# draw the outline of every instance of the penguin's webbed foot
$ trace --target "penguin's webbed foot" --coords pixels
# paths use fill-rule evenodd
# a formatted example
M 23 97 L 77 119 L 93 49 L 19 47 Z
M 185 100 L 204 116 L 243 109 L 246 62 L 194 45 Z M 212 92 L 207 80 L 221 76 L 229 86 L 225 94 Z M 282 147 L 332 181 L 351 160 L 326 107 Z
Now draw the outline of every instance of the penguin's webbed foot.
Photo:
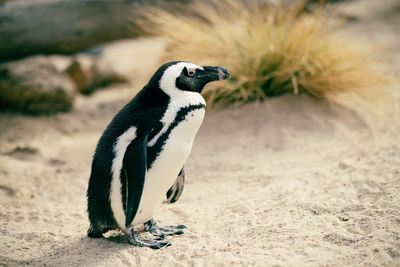
M 188 228 L 184 225 L 170 226 L 164 226 L 162 227 L 158 226 L 154 219 L 151 219 L 151 220 L 145 223 L 144 226 L 144 230 L 149 232 L 153 235 L 158 237 L 163 238 L 166 236 L 175 235 L 180 235 L 184 233 L 182 229 Z
M 136 246 L 143 247 L 148 247 L 154 249 L 159 249 L 171 245 L 169 242 L 160 240 L 161 239 L 143 239 L 138 237 L 132 228 L 129 233 L 126 234 L 128 239 L 131 244 Z

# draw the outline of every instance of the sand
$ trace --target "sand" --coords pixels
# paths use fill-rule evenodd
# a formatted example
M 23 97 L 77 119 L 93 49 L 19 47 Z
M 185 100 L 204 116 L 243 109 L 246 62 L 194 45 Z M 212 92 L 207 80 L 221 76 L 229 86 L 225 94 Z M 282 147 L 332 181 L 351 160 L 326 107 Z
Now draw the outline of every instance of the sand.
M 271 266 L 343 266 L 400 266 L 400 117 L 376 121 L 367 120 L 361 115 L 337 105 L 330 105 L 306 96 L 285 96 L 271 99 L 265 103 L 221 110 L 209 110 L 195 141 L 192 152 L 186 164 L 187 182 L 181 199 L 175 204 L 162 206 L 156 216 L 159 224 L 185 224 L 188 228 L 184 235 L 166 238 L 173 245 L 158 251 L 146 248 L 132 247 L 121 232 L 112 231 L 103 238 L 94 240 L 85 236 L 88 225 L 85 194 L 90 170 L 91 159 L 98 138 L 115 113 L 136 93 L 150 73 L 136 76 L 136 83 L 101 90 L 88 97 L 78 96 L 76 107 L 70 112 L 53 116 L 31 117 L 9 112 L 0 112 L 0 265 L 63 266 Z M 364 21 L 351 25 L 360 36 L 371 40 L 383 34 L 379 31 L 369 32 L 363 29 Z M 399 70 L 400 49 L 395 41 L 388 51 L 393 55 L 387 65 Z M 387 32 L 390 40 L 397 30 Z M 395 95 L 400 95 L 397 87 L 393 88 Z M 142 49 L 148 49 L 149 44 L 144 42 Z M 147 233 L 140 234 L 149 237 Z

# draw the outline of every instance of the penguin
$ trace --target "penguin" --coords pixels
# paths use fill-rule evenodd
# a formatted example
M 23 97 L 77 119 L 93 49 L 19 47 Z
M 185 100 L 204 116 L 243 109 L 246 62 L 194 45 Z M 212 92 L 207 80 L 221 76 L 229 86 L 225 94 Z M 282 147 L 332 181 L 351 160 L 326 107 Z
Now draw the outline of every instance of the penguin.
M 109 230 L 119 229 L 125 234 L 132 245 L 157 249 L 171 245 L 163 239 L 167 236 L 183 234 L 184 225 L 159 227 L 154 219 L 154 215 L 157 209 L 166 197 L 169 203 L 175 202 L 181 195 L 185 179 L 183 166 L 191 150 L 194 138 L 202 123 L 205 113 L 206 102 L 200 94 L 207 83 L 229 78 L 229 73 L 226 69 L 216 66 L 199 66 L 192 63 L 181 61 L 174 61 L 162 65 L 138 94 L 116 114 L 99 139 L 93 158 L 87 192 L 87 208 L 90 225 L 86 235 L 95 238 L 100 237 Z M 154 239 L 142 239 L 135 233 L 134 227 L 144 224 L 144 230 L 154 235 Z

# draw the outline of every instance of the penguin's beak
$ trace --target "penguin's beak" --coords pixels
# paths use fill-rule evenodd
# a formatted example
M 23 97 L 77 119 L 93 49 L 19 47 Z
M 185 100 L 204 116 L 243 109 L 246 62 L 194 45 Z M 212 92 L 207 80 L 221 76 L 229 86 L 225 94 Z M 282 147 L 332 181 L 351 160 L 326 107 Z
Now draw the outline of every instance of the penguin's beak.
M 224 80 L 229 78 L 230 76 L 230 75 L 227 69 L 217 66 L 203 66 L 204 72 L 204 78 L 208 84 L 208 82 L 210 82 L 220 80 Z

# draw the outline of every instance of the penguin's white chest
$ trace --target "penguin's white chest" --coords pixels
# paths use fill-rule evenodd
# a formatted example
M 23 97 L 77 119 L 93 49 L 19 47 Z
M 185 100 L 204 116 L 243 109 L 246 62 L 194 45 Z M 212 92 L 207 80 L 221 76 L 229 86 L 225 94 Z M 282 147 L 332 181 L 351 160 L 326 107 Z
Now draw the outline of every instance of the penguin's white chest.
M 205 110 L 202 108 L 193 110 L 187 113 L 182 121 L 181 121 L 172 129 L 159 154 L 146 174 L 144 186 L 137 213 L 132 222 L 132 226 L 141 224 L 153 218 L 155 212 L 165 197 L 168 190 L 176 180 L 178 174 L 190 153 L 195 135 L 199 129 L 204 118 Z

